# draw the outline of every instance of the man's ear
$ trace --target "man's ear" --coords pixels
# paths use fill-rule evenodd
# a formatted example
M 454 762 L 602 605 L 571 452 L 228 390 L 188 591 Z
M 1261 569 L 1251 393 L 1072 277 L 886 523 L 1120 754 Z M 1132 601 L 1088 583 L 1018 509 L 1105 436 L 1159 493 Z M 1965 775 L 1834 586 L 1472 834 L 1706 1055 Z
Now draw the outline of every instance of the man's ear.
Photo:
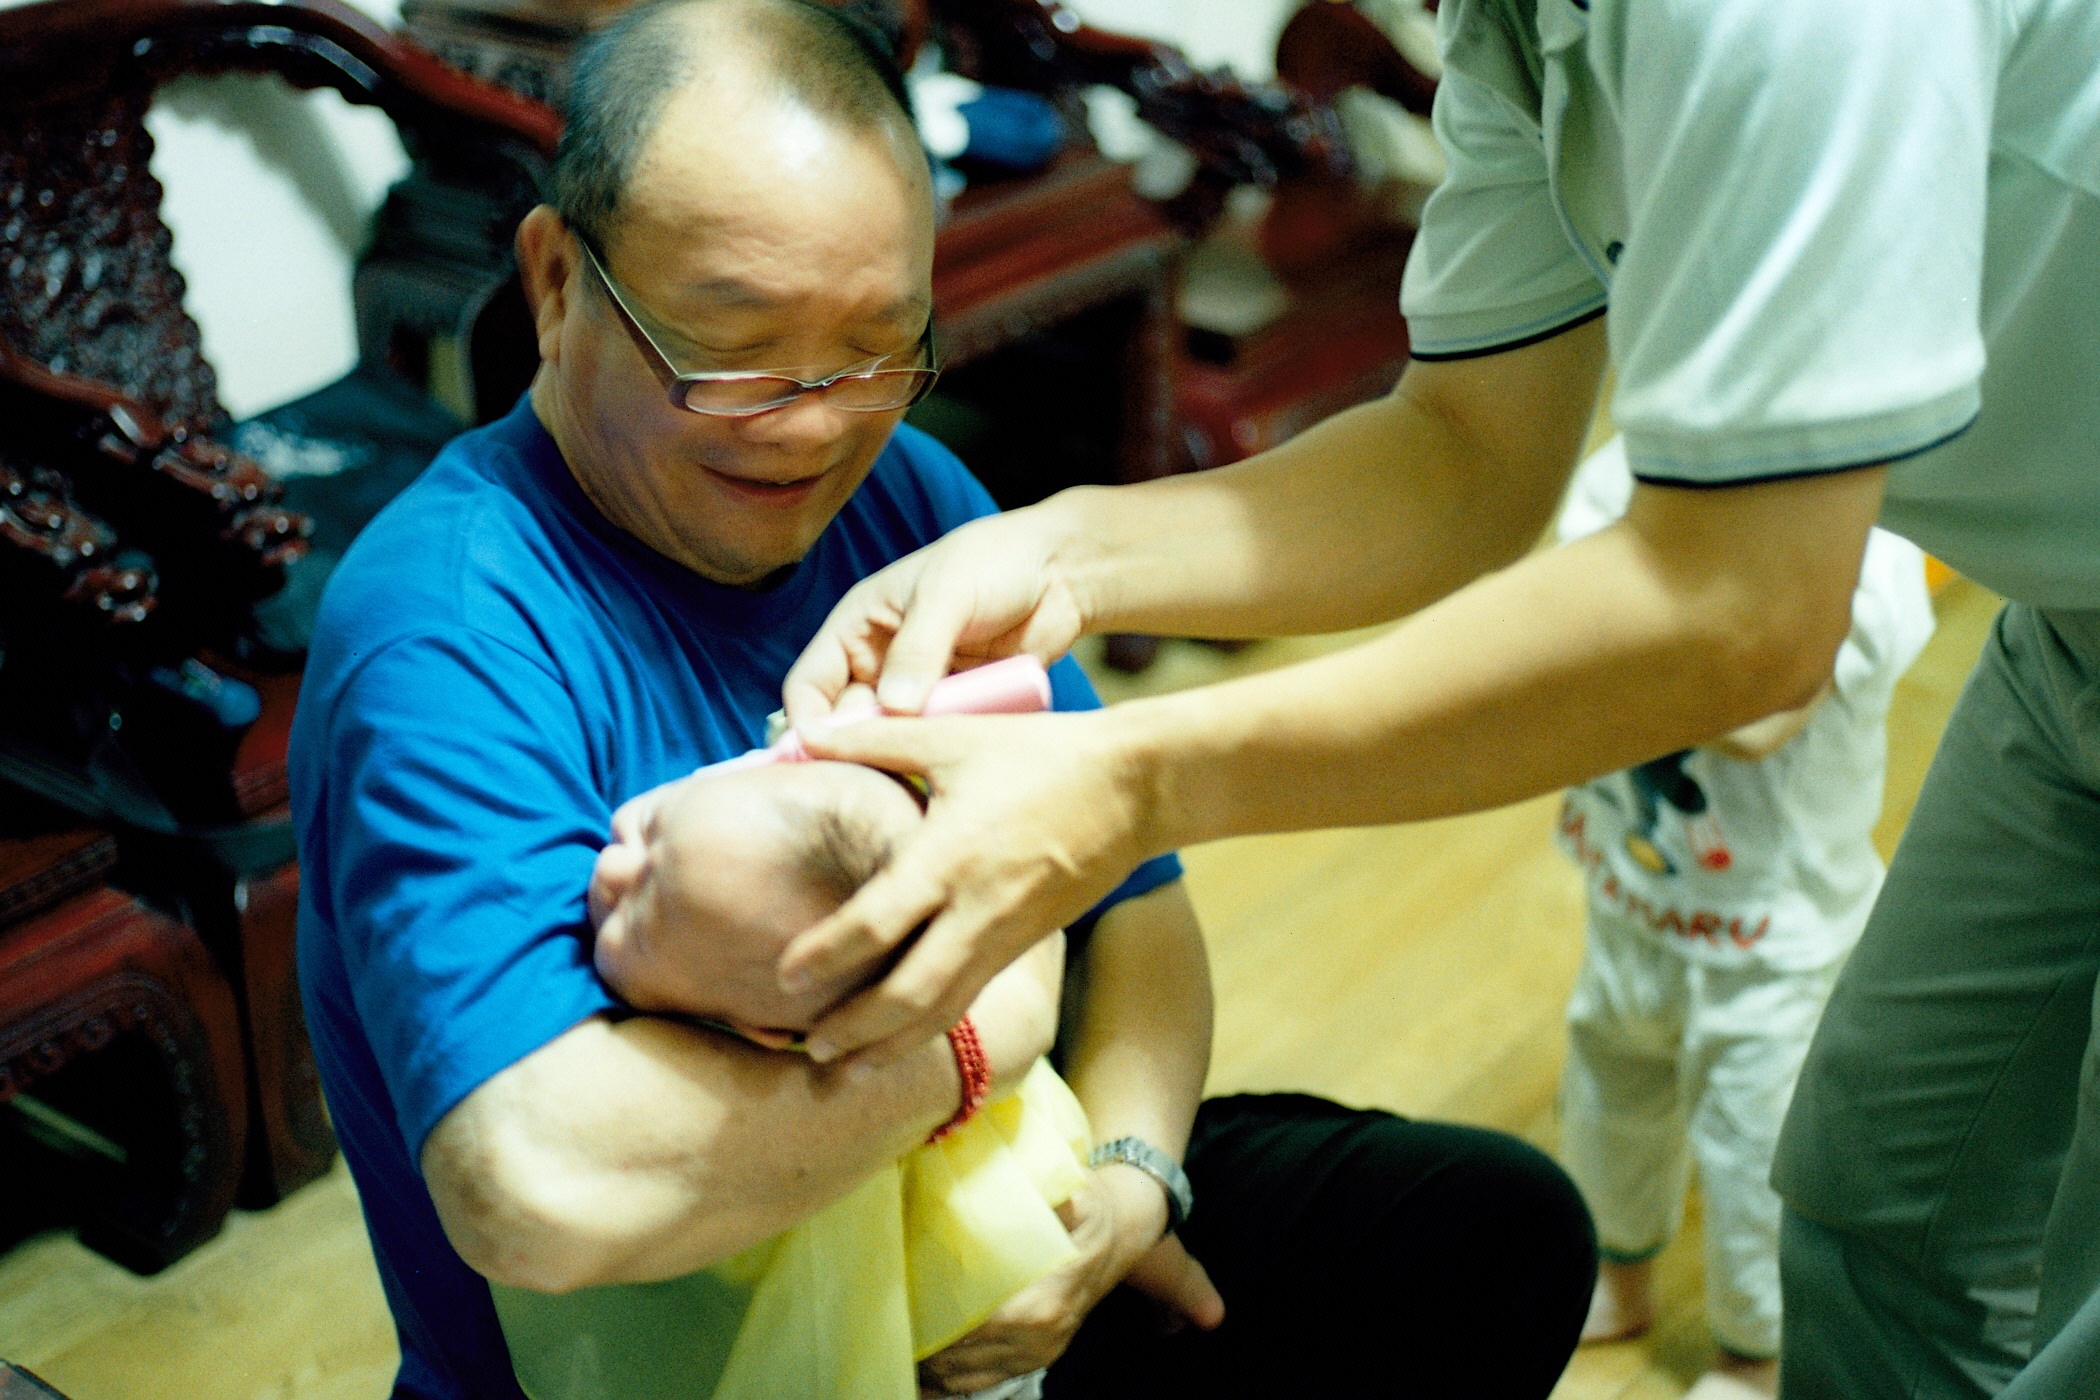
M 514 241 L 523 292 L 533 317 L 540 359 L 549 364 L 558 363 L 562 326 L 569 311 L 572 280 L 578 260 L 577 243 L 556 209 L 543 203 L 530 210 L 518 227 Z

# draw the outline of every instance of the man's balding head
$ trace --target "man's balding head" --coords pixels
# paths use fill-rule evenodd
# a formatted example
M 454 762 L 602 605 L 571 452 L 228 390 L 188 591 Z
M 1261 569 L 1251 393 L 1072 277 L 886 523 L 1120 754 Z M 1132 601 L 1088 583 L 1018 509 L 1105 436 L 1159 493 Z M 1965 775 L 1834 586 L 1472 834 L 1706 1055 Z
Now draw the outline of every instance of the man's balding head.
M 847 11 L 815 0 L 653 0 L 628 11 L 581 47 L 576 57 L 565 112 L 564 132 L 552 175 L 552 203 L 570 225 L 602 248 L 610 237 L 625 195 L 656 129 L 681 93 L 704 98 L 707 89 L 728 86 L 748 92 L 754 82 L 771 96 L 801 109 L 820 121 L 855 132 L 883 132 L 917 155 L 902 74 L 883 35 Z
M 717 583 L 761 588 L 806 555 L 873 466 L 904 410 L 852 411 L 827 396 L 802 397 L 750 417 L 703 417 L 666 392 L 678 373 L 746 373 L 820 382 L 857 368 L 922 368 L 930 340 L 934 222 L 930 172 L 902 104 L 901 83 L 874 33 L 813 0 L 660 0 L 624 16 L 585 48 L 576 76 L 552 204 L 531 211 L 517 234 L 519 265 L 542 356 L 532 401 L 586 495 L 609 521 L 663 555 Z M 587 244 L 611 281 L 594 274 Z

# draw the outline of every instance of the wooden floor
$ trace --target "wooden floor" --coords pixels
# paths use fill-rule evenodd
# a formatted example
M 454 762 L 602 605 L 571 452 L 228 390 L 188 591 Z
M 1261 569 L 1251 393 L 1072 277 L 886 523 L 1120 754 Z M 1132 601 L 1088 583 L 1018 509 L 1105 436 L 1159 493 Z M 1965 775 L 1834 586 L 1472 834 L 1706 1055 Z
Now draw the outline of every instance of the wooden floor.
M 1210 936 L 1220 1004 L 1213 1090 L 1299 1088 L 1355 1103 L 1505 1128 L 1550 1148 L 1556 1137 L 1553 1103 L 1561 1056 L 1560 1014 L 1580 955 L 1580 900 L 1576 877 L 1549 842 L 1554 798 L 1486 814 L 1410 827 L 1235 840 L 1188 852 L 1189 882 Z M 368 1400 L 385 1395 L 394 1364 L 392 1336 L 348 1179 L 341 1168 L 269 1213 L 237 1215 L 220 1238 L 153 1280 L 136 1278 L 58 1234 L 34 1238 L 0 1259 L 0 1355 L 36 1370 L 77 1400 Z M 1665 1312 L 1651 1338 L 1578 1353 L 1556 1400 L 1660 1400 L 1679 1396 L 1710 1356 L 1701 1310 L 1696 1216 L 1661 1260 Z M 1892 721 L 1889 799 L 1880 832 L 1885 852 L 1902 826 L 1945 716 L 1981 642 L 1996 601 L 1959 581 L 1942 594 L 1940 633 L 1899 690 Z M 1140 683 L 1106 680 L 1111 697 L 1261 669 L 1338 644 L 1321 639 L 1266 644 L 1232 655 L 1175 643 Z

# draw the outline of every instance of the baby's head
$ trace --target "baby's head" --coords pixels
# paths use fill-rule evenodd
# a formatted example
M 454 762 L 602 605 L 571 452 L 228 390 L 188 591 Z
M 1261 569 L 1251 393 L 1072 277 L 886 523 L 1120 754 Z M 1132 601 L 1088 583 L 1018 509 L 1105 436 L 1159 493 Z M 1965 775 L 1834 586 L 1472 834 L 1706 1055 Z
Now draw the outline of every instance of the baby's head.
M 860 979 L 791 996 L 778 988 L 775 967 L 787 942 L 829 914 L 887 863 L 896 842 L 923 818 L 917 800 L 899 781 L 870 768 L 835 762 L 808 762 L 699 773 L 669 786 L 652 799 L 639 833 L 642 851 L 639 873 L 599 926 L 594 961 L 607 984 L 636 1009 L 707 1017 L 753 1031 L 804 1032 L 825 1011 L 865 983 Z

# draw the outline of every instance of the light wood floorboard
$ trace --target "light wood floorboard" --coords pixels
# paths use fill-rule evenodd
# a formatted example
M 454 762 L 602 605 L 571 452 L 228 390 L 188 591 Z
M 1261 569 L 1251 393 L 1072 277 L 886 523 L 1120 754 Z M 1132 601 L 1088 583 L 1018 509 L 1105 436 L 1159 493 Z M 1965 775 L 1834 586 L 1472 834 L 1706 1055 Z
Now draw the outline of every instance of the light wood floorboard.
M 1550 1148 L 1556 1138 L 1553 1105 L 1561 1058 L 1561 1010 L 1579 960 L 1581 915 L 1578 882 L 1550 843 L 1554 798 L 1483 814 L 1415 826 L 1233 840 L 1188 852 L 1189 883 L 1211 939 L 1220 1005 L 1212 1091 L 1297 1088 L 1408 1113 L 1501 1127 Z M 221 1237 L 160 1276 L 141 1280 L 58 1234 L 35 1237 L 0 1259 L 0 1355 L 32 1367 L 78 1400 L 371 1400 L 385 1394 L 394 1363 L 392 1334 L 346 1172 L 341 1167 L 271 1212 L 237 1214 Z M 1663 1318 L 1649 1338 L 1578 1353 L 1555 1400 L 1675 1400 L 1707 1362 L 1695 1201 L 1686 1228 L 1661 1258 Z M 1979 588 L 1957 582 L 1941 598 L 1941 633 L 1899 690 L 1891 728 L 1890 796 L 1879 834 L 1886 851 L 1902 826 L 1940 729 L 1996 606 Z M 1231 655 L 1176 642 L 1139 682 L 1105 678 L 1111 698 L 1262 669 L 1350 641 L 1328 637 L 1262 644 Z

